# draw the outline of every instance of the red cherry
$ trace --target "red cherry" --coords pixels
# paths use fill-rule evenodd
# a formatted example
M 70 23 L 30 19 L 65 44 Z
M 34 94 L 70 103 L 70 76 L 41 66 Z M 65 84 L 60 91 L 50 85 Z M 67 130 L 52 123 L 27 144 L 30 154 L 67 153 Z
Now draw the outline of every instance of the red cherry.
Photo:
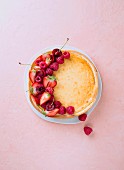
M 59 64 L 63 64 L 64 62 L 64 60 L 62 56 L 61 56 L 57 58 L 56 59 L 57 63 Z
M 83 114 L 79 116 L 78 117 L 79 120 L 81 121 L 85 121 L 87 117 L 87 114 L 83 113 L 85 114 Z
M 55 90 L 51 87 L 47 87 L 46 90 L 48 93 L 52 95 L 54 91 Z
M 70 53 L 68 51 L 64 51 L 63 54 L 64 58 L 69 59 L 70 57 Z
M 59 109 L 59 114 L 63 115 L 64 114 L 66 113 L 66 108 L 63 106 L 62 105 Z
M 75 110 L 76 109 L 72 106 L 68 106 L 66 109 L 67 113 L 69 114 L 73 114 Z
M 46 75 L 45 70 L 41 69 L 41 70 L 37 72 L 37 76 L 44 77 Z
M 43 93 L 45 90 L 44 86 L 42 85 L 44 84 L 38 84 L 40 85 L 36 87 L 36 90 L 38 94 Z
M 46 106 L 46 110 L 49 111 L 53 110 L 55 108 L 53 102 L 47 102 Z
M 54 57 L 58 57 L 62 55 L 62 53 L 60 49 L 53 49 L 52 53 Z
M 85 126 L 84 129 L 84 131 L 86 135 L 90 135 L 93 130 L 91 130 L 93 129 L 87 126 Z
M 50 77 L 53 73 L 53 70 L 49 68 L 47 68 L 46 71 L 46 75 L 50 75 Z
M 59 64 L 56 62 L 55 62 L 51 64 L 50 67 L 53 71 L 57 71 L 59 67 Z
M 36 76 L 35 81 L 35 82 L 39 82 L 38 83 L 42 81 L 42 80 L 40 76 Z
M 61 104 L 61 102 L 59 101 L 54 101 L 55 108 L 60 108 Z
M 47 64 L 43 61 L 42 60 L 39 64 L 39 65 L 41 69 L 45 69 L 47 66 Z

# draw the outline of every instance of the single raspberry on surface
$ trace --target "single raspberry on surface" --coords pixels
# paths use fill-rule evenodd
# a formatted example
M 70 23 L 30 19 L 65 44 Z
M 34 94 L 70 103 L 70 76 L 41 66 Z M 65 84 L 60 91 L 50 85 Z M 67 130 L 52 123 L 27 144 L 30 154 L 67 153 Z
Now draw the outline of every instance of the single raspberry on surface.
M 92 132 L 93 131 L 91 127 L 87 126 L 85 126 L 84 129 L 84 131 L 86 135 L 90 135 Z
M 59 109 L 59 114 L 63 115 L 64 114 L 66 113 L 66 108 L 63 106 L 62 105 Z
M 73 114 L 75 112 L 75 108 L 72 106 L 68 106 L 66 109 L 67 113 L 69 114 Z
M 81 121 L 85 121 L 87 117 L 87 114 L 85 113 L 79 116 L 78 117 L 79 120 Z

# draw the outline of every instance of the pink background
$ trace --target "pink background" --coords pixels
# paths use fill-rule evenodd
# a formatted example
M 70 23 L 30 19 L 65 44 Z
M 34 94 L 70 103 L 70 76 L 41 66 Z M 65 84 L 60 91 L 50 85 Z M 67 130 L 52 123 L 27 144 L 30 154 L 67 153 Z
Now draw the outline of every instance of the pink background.
M 124 83 L 124 0 L 34 0 L 4 0 L 0 2 L 0 56 L 1 60 L 0 65 L 0 72 L 1 78 L 0 87 L 1 91 L 0 104 L 0 170 L 84 170 L 124 170 Z M 50 123 L 43 120 L 36 116 L 31 110 L 26 100 L 24 93 L 24 81 L 23 77 L 25 68 L 18 65 L 19 61 L 26 63 L 33 55 L 43 48 L 57 44 L 62 44 L 68 36 L 70 39 L 69 45 L 80 48 L 90 55 L 95 62 L 102 76 L 103 82 L 103 95 L 99 104 L 92 114 L 85 123 L 81 123 L 76 125 L 62 125 Z M 94 130 L 94 134 L 88 137 L 83 132 L 83 126 L 90 124 Z

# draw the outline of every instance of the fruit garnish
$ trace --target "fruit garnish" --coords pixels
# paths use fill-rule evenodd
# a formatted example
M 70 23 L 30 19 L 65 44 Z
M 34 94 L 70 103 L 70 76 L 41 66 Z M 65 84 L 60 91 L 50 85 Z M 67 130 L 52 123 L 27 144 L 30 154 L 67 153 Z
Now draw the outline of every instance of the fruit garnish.
M 59 111 L 60 110 L 56 108 L 56 109 L 49 111 L 44 111 L 45 116 L 52 117 L 54 117 Z
M 72 106 L 68 106 L 66 109 L 66 112 L 69 114 L 73 114 L 75 110 L 76 109 Z
M 59 110 L 59 114 L 63 115 L 64 114 L 66 113 L 66 108 L 64 106 L 60 106 Z
M 45 91 L 46 91 L 50 94 L 52 95 L 54 91 L 54 89 L 53 88 L 48 86 Z
M 43 54 L 42 56 L 42 60 L 47 64 L 47 66 L 51 65 L 49 64 L 54 61 L 54 56 L 50 54 Z
M 62 55 L 62 53 L 60 49 L 54 49 L 52 52 L 53 56 L 56 58 Z
M 39 66 L 39 64 L 42 60 L 42 55 L 38 57 L 34 62 L 36 66 Z
M 37 104 L 38 106 L 40 103 L 40 102 L 39 98 L 34 96 L 31 94 L 31 98 L 32 102 Z
M 36 82 L 30 87 L 30 90 L 31 94 L 35 95 L 35 96 L 44 92 L 45 89 L 43 85 Z
M 36 70 L 33 69 L 29 71 L 29 77 L 32 83 L 34 83 L 36 75 Z
M 93 131 L 91 127 L 87 126 L 85 126 L 84 129 L 84 131 L 86 135 L 90 135 L 92 132 Z
M 61 102 L 59 101 L 54 101 L 55 108 L 60 108 L 61 104 Z
M 47 102 L 46 106 L 46 110 L 49 111 L 54 110 L 55 106 L 54 106 L 53 102 Z
M 52 63 L 49 67 L 54 71 L 57 71 L 59 68 L 59 64 L 56 62 Z
M 49 100 L 49 101 L 54 102 L 54 96 L 52 94 L 51 97 Z
M 46 71 L 46 75 L 50 75 L 50 77 L 53 73 L 53 70 L 49 68 L 47 68 Z
M 87 114 L 85 113 L 79 116 L 78 117 L 79 120 L 81 121 L 85 121 L 87 117 Z
M 57 63 L 59 64 L 63 64 L 64 62 L 64 58 L 62 54 L 60 57 L 56 58 Z
M 41 68 L 38 66 L 34 66 L 33 69 L 37 71 L 40 71 Z
M 46 86 L 54 88 L 57 84 L 56 78 L 53 76 L 47 76 L 43 78 L 43 83 L 44 87 L 48 87 Z
M 35 82 L 36 82 L 40 83 L 42 80 L 43 79 L 39 76 L 36 76 L 35 78 Z
M 67 51 L 65 51 L 64 50 L 63 55 L 65 59 L 69 59 L 70 57 L 70 53 Z
M 42 69 L 38 71 L 37 70 L 37 75 L 41 77 L 47 76 L 46 75 L 45 71 L 46 70 Z
M 40 105 L 41 105 L 49 100 L 51 96 L 48 92 L 44 92 L 41 97 L 40 100 Z
M 43 69 L 47 68 L 47 64 L 43 61 L 42 60 L 39 64 L 40 68 Z

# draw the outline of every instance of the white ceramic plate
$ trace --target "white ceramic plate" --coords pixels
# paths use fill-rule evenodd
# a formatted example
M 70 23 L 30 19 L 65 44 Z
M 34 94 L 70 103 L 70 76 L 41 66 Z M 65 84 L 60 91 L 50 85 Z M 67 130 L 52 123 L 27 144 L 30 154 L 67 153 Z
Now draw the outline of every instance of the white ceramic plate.
M 25 74 L 24 87 L 24 88 L 27 100 L 31 108 L 34 112 L 37 115 L 41 118 L 47 121 L 56 123 L 65 124 L 75 124 L 80 122 L 78 118 L 78 117 L 71 118 L 65 119 L 59 119 L 52 117 L 54 118 L 50 117 L 46 117 L 41 113 L 35 109 L 35 108 L 30 101 L 29 97 L 29 93 L 26 92 L 28 89 L 28 83 L 29 75 L 30 65 L 28 66 L 26 66 Z M 92 112 L 98 103 L 98 102 L 100 99 L 102 92 L 102 82 L 101 77 L 99 71 L 98 73 L 98 93 L 96 101 L 91 108 L 87 112 L 88 115 Z M 38 53 L 32 57 L 32 59 L 28 62 L 32 64 L 33 61 L 40 55 L 46 52 L 54 49 L 55 48 L 61 48 L 61 45 L 55 45 L 57 46 L 52 46 L 48 48 L 42 50 Z M 65 50 L 74 50 L 79 52 L 83 54 L 88 57 L 91 62 L 95 65 L 92 60 L 86 53 L 81 50 L 74 47 L 69 46 L 65 46 L 64 49 Z

